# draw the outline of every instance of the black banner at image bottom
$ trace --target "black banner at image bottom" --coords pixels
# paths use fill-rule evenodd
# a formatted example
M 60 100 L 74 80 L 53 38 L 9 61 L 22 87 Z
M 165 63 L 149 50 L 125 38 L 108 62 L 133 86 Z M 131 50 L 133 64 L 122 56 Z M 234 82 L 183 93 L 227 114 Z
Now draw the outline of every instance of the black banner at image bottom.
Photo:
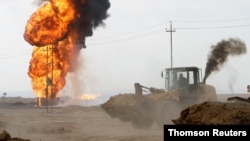
M 233 137 L 242 138 L 246 139 L 250 137 L 250 125 L 164 125 L 164 141 L 168 141 L 175 140 L 180 137 L 192 137 L 192 139 L 197 138 L 197 140 L 199 136 L 199 139 L 207 137 L 219 138 L 220 139 L 223 137 Z

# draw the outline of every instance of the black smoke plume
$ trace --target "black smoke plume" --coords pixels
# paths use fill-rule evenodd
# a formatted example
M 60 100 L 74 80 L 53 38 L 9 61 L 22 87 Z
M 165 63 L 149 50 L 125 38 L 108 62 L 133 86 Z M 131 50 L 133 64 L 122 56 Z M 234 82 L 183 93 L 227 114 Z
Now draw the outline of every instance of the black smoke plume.
M 74 25 L 76 29 L 78 32 L 79 38 L 80 41 L 84 41 L 83 44 L 84 47 L 86 47 L 85 44 L 85 37 L 90 36 L 92 36 L 93 32 L 93 28 L 94 29 L 100 25 L 105 25 L 103 21 L 105 19 L 110 16 L 107 13 L 108 8 L 109 10 L 110 4 L 108 0 L 86 0 L 86 4 L 81 4 L 80 2 L 77 8 L 79 12 L 84 16 L 82 17 L 87 17 L 82 19 L 81 19 Z
M 236 56 L 246 53 L 246 47 L 245 43 L 238 38 L 230 38 L 227 40 L 223 40 L 219 42 L 211 47 L 211 51 L 209 55 L 208 56 L 208 61 L 206 65 L 205 74 L 205 78 L 204 76 L 203 82 L 206 82 L 206 80 L 208 77 L 212 72 L 220 70 L 220 69 L 227 60 L 229 55 Z

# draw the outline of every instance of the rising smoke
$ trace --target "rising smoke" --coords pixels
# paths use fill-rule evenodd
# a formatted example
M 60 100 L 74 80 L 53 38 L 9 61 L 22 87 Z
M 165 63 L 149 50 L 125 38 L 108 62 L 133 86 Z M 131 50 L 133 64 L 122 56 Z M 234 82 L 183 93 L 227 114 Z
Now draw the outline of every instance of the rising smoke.
M 234 56 L 238 56 L 247 52 L 246 46 L 244 42 L 238 38 L 230 38 L 227 40 L 223 40 L 219 42 L 211 47 L 211 51 L 209 55 L 208 56 L 208 61 L 206 65 L 205 74 L 205 78 L 204 76 L 203 82 L 206 82 L 206 80 L 208 77 L 212 72 L 220 70 L 220 69 L 227 60 L 229 55 Z

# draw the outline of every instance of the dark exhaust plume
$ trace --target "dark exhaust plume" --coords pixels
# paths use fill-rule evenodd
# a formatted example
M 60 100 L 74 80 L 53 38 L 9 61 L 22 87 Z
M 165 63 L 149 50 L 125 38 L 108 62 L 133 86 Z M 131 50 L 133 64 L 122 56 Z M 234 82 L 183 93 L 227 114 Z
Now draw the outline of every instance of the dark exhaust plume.
M 246 47 L 245 43 L 238 38 L 230 38 L 227 40 L 223 40 L 219 42 L 211 47 L 211 51 L 209 55 L 208 56 L 208 61 L 206 65 L 205 74 L 203 81 L 205 84 L 206 80 L 211 73 L 215 71 L 219 71 L 219 70 L 222 66 L 227 60 L 229 55 L 236 56 L 246 53 Z

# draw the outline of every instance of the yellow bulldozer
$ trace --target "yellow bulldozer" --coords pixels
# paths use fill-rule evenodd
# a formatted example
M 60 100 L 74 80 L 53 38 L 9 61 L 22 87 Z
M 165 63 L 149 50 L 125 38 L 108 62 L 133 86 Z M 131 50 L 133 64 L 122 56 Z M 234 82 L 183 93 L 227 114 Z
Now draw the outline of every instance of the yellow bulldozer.
M 139 83 L 134 83 L 135 89 L 135 93 L 130 93 L 120 94 L 112 96 L 109 100 L 100 105 L 112 118 L 118 118 L 124 122 L 130 122 L 134 127 L 139 128 L 149 128 L 155 124 L 163 127 L 164 124 L 173 124 L 173 120 L 179 117 L 182 110 L 189 106 L 207 101 L 217 101 L 217 96 L 215 88 L 213 86 L 206 84 L 206 82 L 202 81 L 202 70 L 197 67 L 191 66 L 189 67 L 176 67 L 166 68 L 161 72 L 161 76 L 165 79 L 165 88 L 162 89 L 144 86 Z

